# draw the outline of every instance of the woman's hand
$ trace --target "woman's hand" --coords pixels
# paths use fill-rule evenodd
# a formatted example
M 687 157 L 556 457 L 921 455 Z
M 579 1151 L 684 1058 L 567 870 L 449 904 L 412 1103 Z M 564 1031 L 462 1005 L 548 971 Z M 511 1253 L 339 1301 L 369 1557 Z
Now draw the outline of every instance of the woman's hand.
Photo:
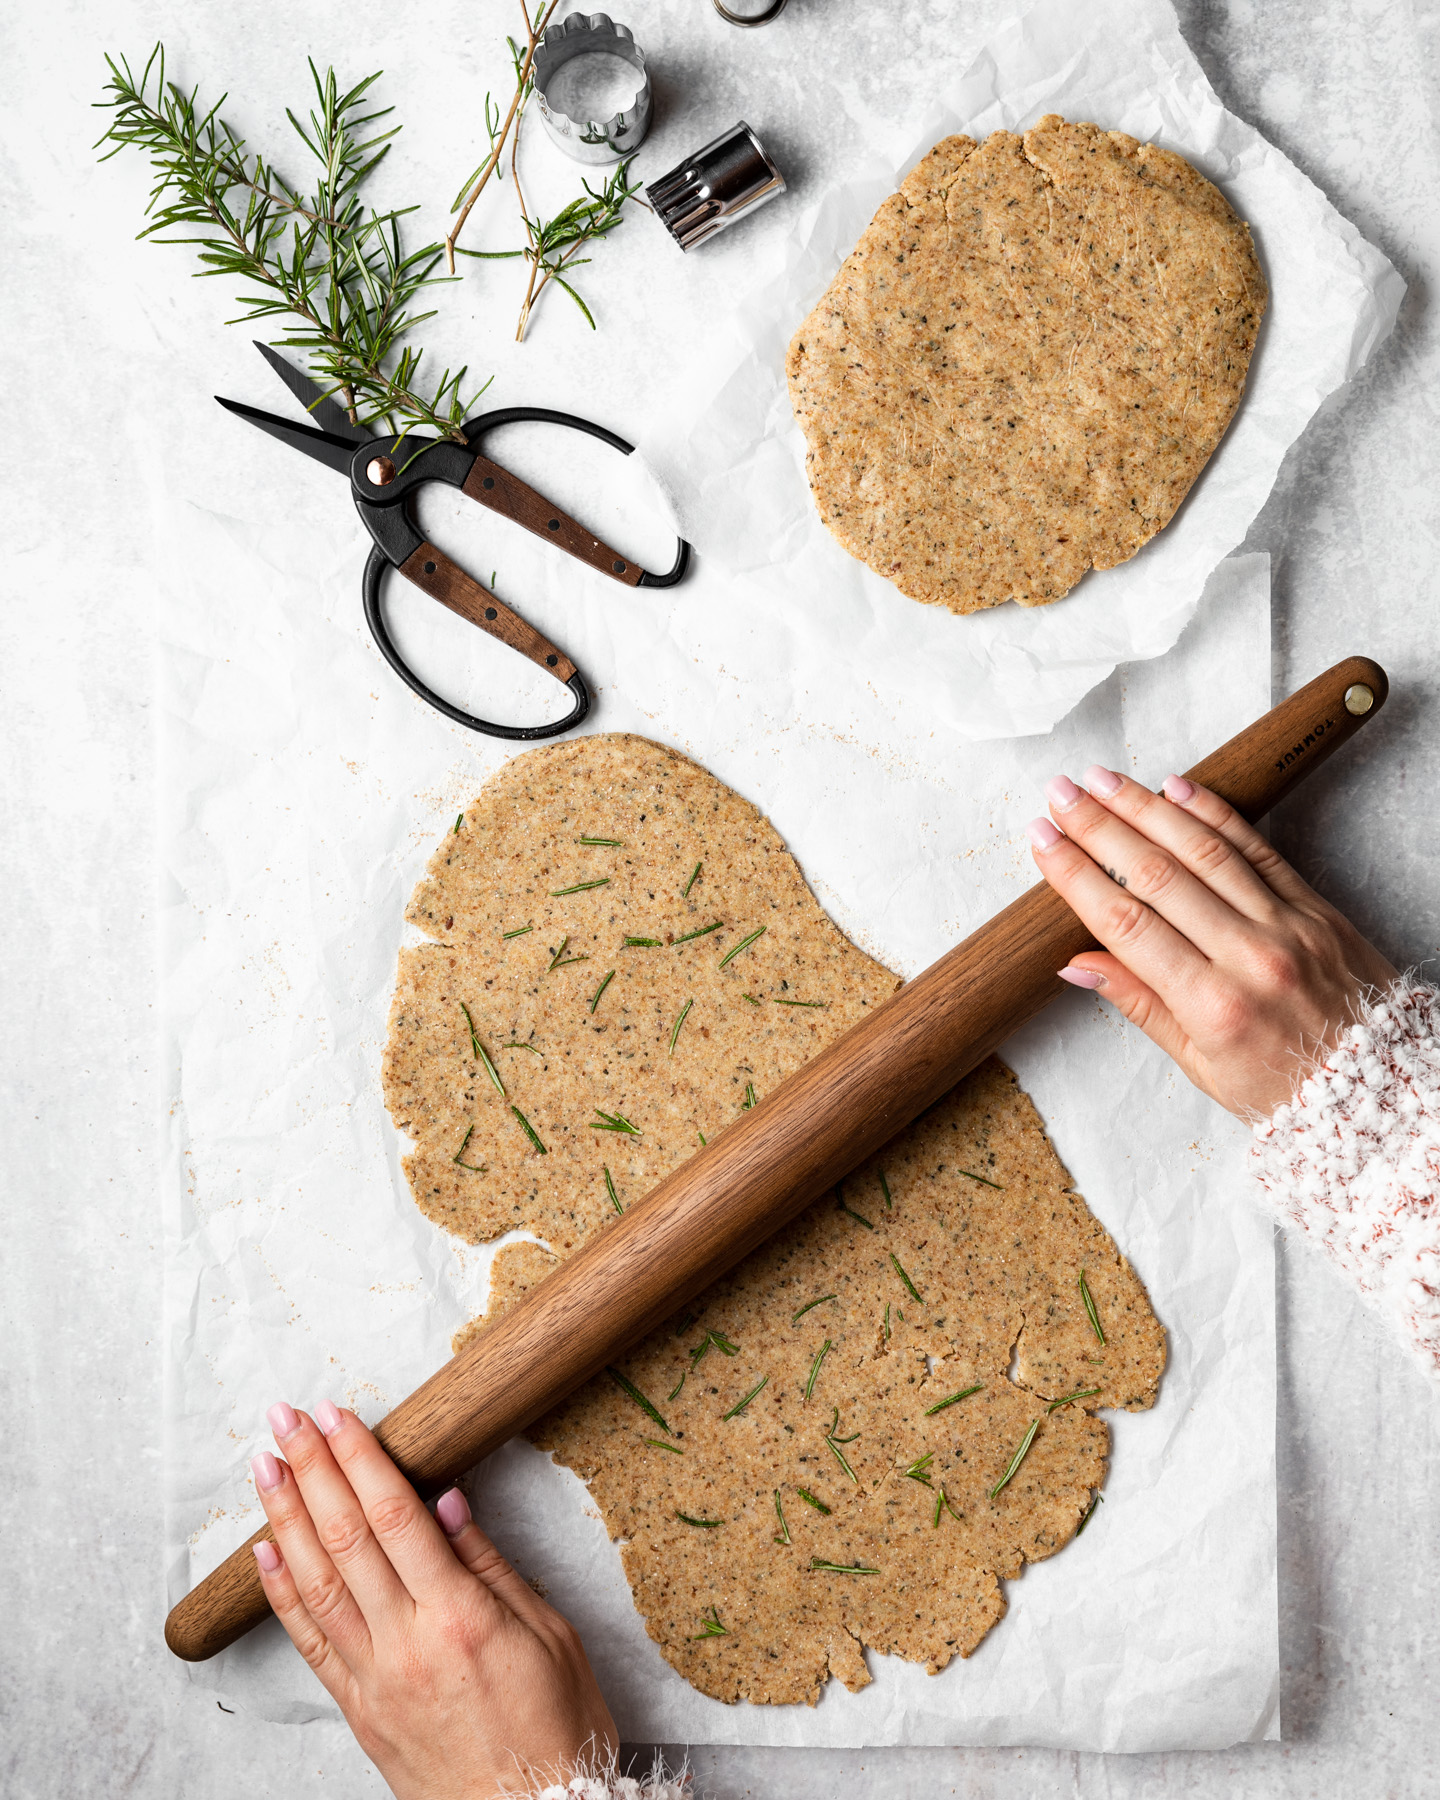
M 1060 775 L 1045 786 L 1054 821 L 1035 819 L 1027 828 L 1039 870 L 1106 949 L 1079 955 L 1060 975 L 1076 986 L 1097 989 L 1178 1063 L 1194 1084 L 1241 1117 L 1267 1116 L 1291 1097 L 1311 1058 L 1332 1048 L 1341 1030 L 1355 1018 L 1363 995 L 1394 980 L 1396 972 L 1338 911 L 1311 889 L 1252 826 L 1217 796 L 1179 775 L 1166 778 L 1162 796 L 1097 765 L 1084 775 L 1088 794 Z
M 568 1778 L 578 1765 L 605 1761 L 618 1746 L 614 1727 L 574 1628 L 528 1586 L 473 1522 L 458 1488 L 441 1495 L 434 1520 L 399 1470 L 356 1416 L 324 1401 L 312 1419 L 280 1402 L 267 1415 L 288 1463 L 264 1452 L 252 1464 L 258 1492 L 277 1541 L 254 1547 L 267 1597 L 294 1644 L 341 1708 L 352 1731 L 400 1800 L 482 1800 Z

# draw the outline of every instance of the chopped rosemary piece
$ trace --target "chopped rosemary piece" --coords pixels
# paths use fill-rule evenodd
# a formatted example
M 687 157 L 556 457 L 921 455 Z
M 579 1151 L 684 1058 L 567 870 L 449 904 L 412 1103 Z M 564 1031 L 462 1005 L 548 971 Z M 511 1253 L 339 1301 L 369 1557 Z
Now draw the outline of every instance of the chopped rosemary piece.
M 697 1134 L 701 1147 L 706 1147 L 707 1141 L 703 1133 L 697 1130 Z
M 748 1110 L 753 1108 L 758 1101 L 752 1081 L 746 1083 L 745 1096 L 742 1102 L 742 1110 Z
M 867 1228 L 873 1231 L 875 1228 L 874 1223 L 848 1206 L 843 1197 L 843 1184 L 837 1184 L 834 1191 L 840 1210 L 846 1213 Z
M 460 1006 L 466 1020 L 472 1044 L 472 1057 L 477 1058 L 482 1054 L 480 1043 L 473 1019 L 467 1006 L 462 1002 Z
M 611 878 L 605 877 L 581 882 L 560 890 L 550 890 L 550 897 L 564 897 L 610 884 Z
M 607 838 L 588 836 L 580 836 L 575 840 L 582 845 L 600 847 L 624 847 L 623 841 Z
M 630 936 L 624 936 L 622 947 L 661 947 L 661 941 L 657 938 Z
M 692 1641 L 700 1641 L 704 1639 L 725 1635 L 729 1635 L 728 1629 L 720 1622 L 717 1609 L 712 1606 L 709 1610 L 709 1617 L 702 1617 L 702 1630 Z
M 961 1390 L 942 1399 L 926 1409 L 923 1416 L 929 1417 L 970 1396 L 982 1390 L 984 1384 L 977 1384 Z
M 759 1006 L 762 1001 L 747 993 L 743 993 L 742 999 L 754 1006 Z
M 623 1213 L 623 1208 L 618 1198 L 611 1173 L 607 1166 L 602 1166 L 606 1191 L 614 1209 L 617 1214 Z
M 887 1302 L 885 1310 L 883 1325 L 884 1339 L 887 1343 L 891 1337 L 890 1319 L 891 1303 Z
M 675 1327 L 674 1336 L 678 1338 L 683 1336 L 684 1334 L 695 1321 L 696 1316 L 688 1307 Z
M 755 942 L 768 930 L 768 926 L 762 926 L 751 933 L 734 946 L 720 961 L 719 966 L 722 970 L 731 961 Z
M 796 1325 L 803 1316 L 815 1307 L 829 1300 L 833 1300 L 838 1297 L 834 1292 L 819 1297 L 807 1303 L 795 1312 L 792 1318 L 792 1327 Z
M 680 1380 L 667 1396 L 667 1403 L 672 1402 L 677 1398 L 683 1388 L 689 1371 L 683 1371 Z
M 687 897 L 699 875 L 703 866 L 702 862 L 697 862 L 687 882 L 682 890 L 682 897 Z
M 590 959 L 588 955 L 566 958 L 565 952 L 570 940 L 568 933 L 559 948 L 553 955 L 546 972 Z
M 544 1053 L 536 1046 L 516 1040 L 511 1040 L 500 1047 L 506 1050 L 523 1050 L 543 1057 Z
M 713 1529 L 718 1528 L 725 1522 L 721 1520 L 700 1519 L 686 1514 L 676 1509 L 675 1516 L 684 1523 L 704 1529 Z
M 744 1411 L 749 1404 L 768 1383 L 769 1377 L 767 1373 L 734 1407 L 722 1415 L 722 1422 L 728 1421 Z
M 824 1008 L 828 1003 L 821 1001 L 806 1001 L 776 998 L 773 1003 L 785 1006 L 807 1008 Z
M 674 940 L 674 946 L 705 936 L 723 927 L 724 921 L 717 921 L 682 935 Z
M 927 1452 L 908 1467 L 905 1472 L 906 1477 L 929 1487 L 933 1485 L 930 1468 L 935 1453 L 933 1450 Z
M 1097 1387 L 1076 1391 L 1051 1401 L 1047 1406 L 1047 1412 L 1052 1414 L 1056 1411 L 1069 1405 L 1076 1401 L 1098 1396 L 1102 1390 Z
M 1099 1503 L 1103 1500 L 1103 1495 L 1096 1494 L 1081 1519 L 1074 1534 L 1076 1538 L 1084 1531 L 1089 1522 L 1091 1517 Z
M 675 1434 L 653 1403 L 615 1367 L 607 1365 L 606 1371 L 621 1389 L 669 1436 L 673 1437 Z
M 942 1506 L 947 1511 L 959 1522 L 963 1523 L 963 1516 L 957 1511 L 949 1500 L 945 1490 L 942 1485 L 937 1494 L 934 1515 L 932 1522 L 932 1528 L 938 1528 L 941 1521 Z
M 693 1005 L 693 997 L 686 1001 L 674 1024 L 670 1038 L 668 1054 L 673 1057 L 675 1047 L 680 1031 L 687 1016 Z
M 738 1353 L 739 1345 L 732 1343 L 723 1333 L 712 1330 L 708 1331 L 694 1350 L 690 1352 L 692 1369 L 698 1366 L 711 1347 L 718 1348 L 725 1356 L 732 1356 Z
M 533 930 L 533 922 L 528 922 L 525 926 L 502 933 L 502 942 L 529 933 Z
M 609 1114 L 596 1106 L 595 1110 L 602 1123 L 590 1122 L 589 1128 L 598 1130 L 609 1131 L 639 1136 L 644 1134 L 623 1116 L 617 1113 Z
M 958 1172 L 977 1182 L 1003 1191 L 1003 1186 L 986 1177 L 977 1174 L 967 1169 L 960 1169 Z
M 881 1170 L 877 1171 L 886 1209 L 892 1209 L 892 1200 L 885 1173 Z
M 1039 1422 L 1038 1418 L 1033 1420 L 1026 1435 L 1002 1478 L 990 1492 L 990 1497 L 993 1501 L 1014 1476 L 1028 1453 L 1038 1430 Z
M 869 1574 L 877 1574 L 881 1572 L 878 1568 L 859 1564 L 843 1565 L 812 1557 L 810 1565 L 811 1572 L 831 1572 L 850 1575 Z
M 782 1535 L 772 1539 L 777 1544 L 788 1544 L 792 1541 L 788 1526 L 784 1516 L 780 1498 L 780 1491 L 778 1487 L 774 1492 L 775 1509 L 780 1523 Z
M 466 1148 L 475 1129 L 473 1123 L 468 1129 L 456 1154 L 452 1159 L 453 1163 L 471 1172 L 485 1172 L 484 1165 L 471 1165 L 462 1160 Z
M 822 1363 L 824 1358 L 832 1346 L 832 1340 L 827 1338 L 815 1358 L 805 1388 L 804 1397 L 807 1402 L 810 1398 Z
M 682 1447 L 667 1443 L 662 1440 L 644 1439 L 643 1441 L 647 1446 L 657 1448 L 675 1454 L 683 1456 L 685 1453 Z
M 820 1500 L 809 1489 L 802 1487 L 797 1487 L 797 1492 L 804 1501 L 824 1516 L 829 1516 L 832 1510 L 829 1506 Z
M 504 1097 L 505 1088 L 496 1068 L 478 1036 L 473 1019 L 467 1006 L 462 1002 L 461 1009 L 465 1016 L 472 1044 L 472 1055 L 481 1062 L 496 1090 Z
M 1106 1345 L 1106 1338 L 1098 1318 L 1097 1310 L 1086 1280 L 1085 1272 L 1082 1268 L 1079 1277 L 1079 1286 L 1086 1313 L 1097 1338 L 1102 1345 Z
M 924 1304 L 922 1297 L 912 1280 L 892 1251 L 888 1256 L 891 1263 L 914 1300 L 918 1303 Z
M 593 1015 L 604 992 L 617 972 L 613 969 L 604 976 L 589 1003 L 589 1013 Z
M 464 816 L 462 811 L 457 817 L 453 830 L 453 834 L 457 835 L 463 822 Z
M 838 1405 L 834 1410 L 831 1431 L 825 1435 L 825 1443 L 839 1462 L 848 1477 L 855 1485 L 859 1485 L 858 1479 L 839 1446 L 855 1442 L 860 1434 L 856 1433 L 844 1438 L 838 1436 L 839 1410 Z
M 511 1110 L 537 1152 L 543 1155 L 549 1152 L 524 1114 L 512 1103 Z

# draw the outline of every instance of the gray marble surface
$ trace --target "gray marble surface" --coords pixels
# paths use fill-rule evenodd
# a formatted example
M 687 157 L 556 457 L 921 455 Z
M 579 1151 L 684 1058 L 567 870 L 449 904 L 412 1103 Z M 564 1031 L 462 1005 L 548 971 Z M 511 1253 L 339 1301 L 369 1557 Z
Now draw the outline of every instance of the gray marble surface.
M 187 1684 L 160 1644 L 161 1268 L 154 1131 L 154 745 L 148 595 L 154 458 L 183 454 L 182 413 L 157 397 L 173 358 L 199 383 L 216 374 L 215 294 L 203 310 L 159 252 L 130 250 L 139 175 L 106 180 L 88 158 L 102 48 L 136 49 L 166 31 L 196 72 L 224 72 L 236 88 L 273 53 L 336 55 L 397 71 L 424 60 L 433 119 L 446 119 L 492 25 L 474 6 L 413 4 L 395 26 L 332 1 L 173 10 L 144 0 L 67 0 L 10 9 L 0 27 L 0 206 L 5 222 L 6 399 L 12 452 L 0 632 L 5 978 L 0 984 L 6 1196 L 0 1347 L 11 1397 L 0 1505 L 5 1626 L 0 1638 L 0 1788 L 15 1800 L 81 1794 L 172 1796 L 383 1794 L 383 1786 L 340 1727 L 281 1727 L 226 1714 Z M 1356 648 L 1387 664 L 1395 697 L 1358 748 L 1325 770 L 1276 823 L 1284 849 L 1402 963 L 1435 956 L 1433 795 L 1440 784 L 1440 741 L 1430 720 L 1440 669 L 1432 589 L 1440 511 L 1436 442 L 1440 350 L 1432 292 L 1437 276 L 1436 10 L 1415 0 L 1181 0 L 1182 24 L 1223 99 L 1279 143 L 1398 265 L 1411 285 L 1397 334 L 1297 446 L 1247 543 L 1274 558 L 1276 693 Z M 1279 1435 L 1283 1742 L 1219 1753 L 1115 1758 L 1044 1751 L 702 1752 L 699 1785 L 717 1795 L 1173 1796 L 1416 1796 L 1435 1793 L 1440 1750 L 1433 1672 L 1440 1647 L 1440 1445 L 1434 1400 L 1354 1301 L 1298 1245 L 1281 1245 Z M 768 33 L 730 33 L 700 1 L 648 3 L 626 13 L 660 50 L 658 145 L 684 150 L 711 115 L 743 113 L 765 126 L 802 196 L 844 158 L 844 118 L 902 115 L 920 70 L 963 68 L 1004 6 L 798 0 Z M 704 304 L 746 273 L 739 233 L 666 277 Z M 680 354 L 622 322 L 607 327 L 606 352 L 631 359 L 641 400 Z M 623 312 L 619 255 L 594 271 L 593 296 Z M 149 332 L 114 335 L 119 292 Z M 537 382 L 568 374 L 558 352 Z

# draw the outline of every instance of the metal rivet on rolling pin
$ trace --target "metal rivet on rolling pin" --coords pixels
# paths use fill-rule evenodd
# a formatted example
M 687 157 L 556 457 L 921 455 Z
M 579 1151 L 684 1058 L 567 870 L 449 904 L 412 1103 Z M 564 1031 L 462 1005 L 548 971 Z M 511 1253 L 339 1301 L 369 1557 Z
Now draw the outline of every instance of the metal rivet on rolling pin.
M 1374 693 L 1370 687 L 1362 683 L 1356 683 L 1347 688 L 1343 697 L 1346 710 L 1353 715 L 1362 716 L 1370 710 L 1374 704 Z
M 682 250 L 688 250 L 786 190 L 784 178 L 753 130 L 743 120 L 655 182 L 648 184 L 644 193 L 660 219 Z
M 366 467 L 366 477 L 371 484 L 378 487 L 388 486 L 395 479 L 396 471 L 393 461 L 387 455 L 370 459 Z

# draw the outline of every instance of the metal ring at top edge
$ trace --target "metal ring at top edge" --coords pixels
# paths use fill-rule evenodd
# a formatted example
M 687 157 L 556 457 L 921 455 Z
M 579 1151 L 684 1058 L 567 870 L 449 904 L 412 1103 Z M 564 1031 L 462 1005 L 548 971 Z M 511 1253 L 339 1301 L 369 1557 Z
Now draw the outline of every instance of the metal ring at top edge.
M 713 0 L 714 8 L 721 17 L 733 25 L 748 28 L 766 25 L 778 17 L 786 5 L 786 0 L 777 0 L 763 13 L 751 16 L 738 15 L 725 6 L 722 0 Z

